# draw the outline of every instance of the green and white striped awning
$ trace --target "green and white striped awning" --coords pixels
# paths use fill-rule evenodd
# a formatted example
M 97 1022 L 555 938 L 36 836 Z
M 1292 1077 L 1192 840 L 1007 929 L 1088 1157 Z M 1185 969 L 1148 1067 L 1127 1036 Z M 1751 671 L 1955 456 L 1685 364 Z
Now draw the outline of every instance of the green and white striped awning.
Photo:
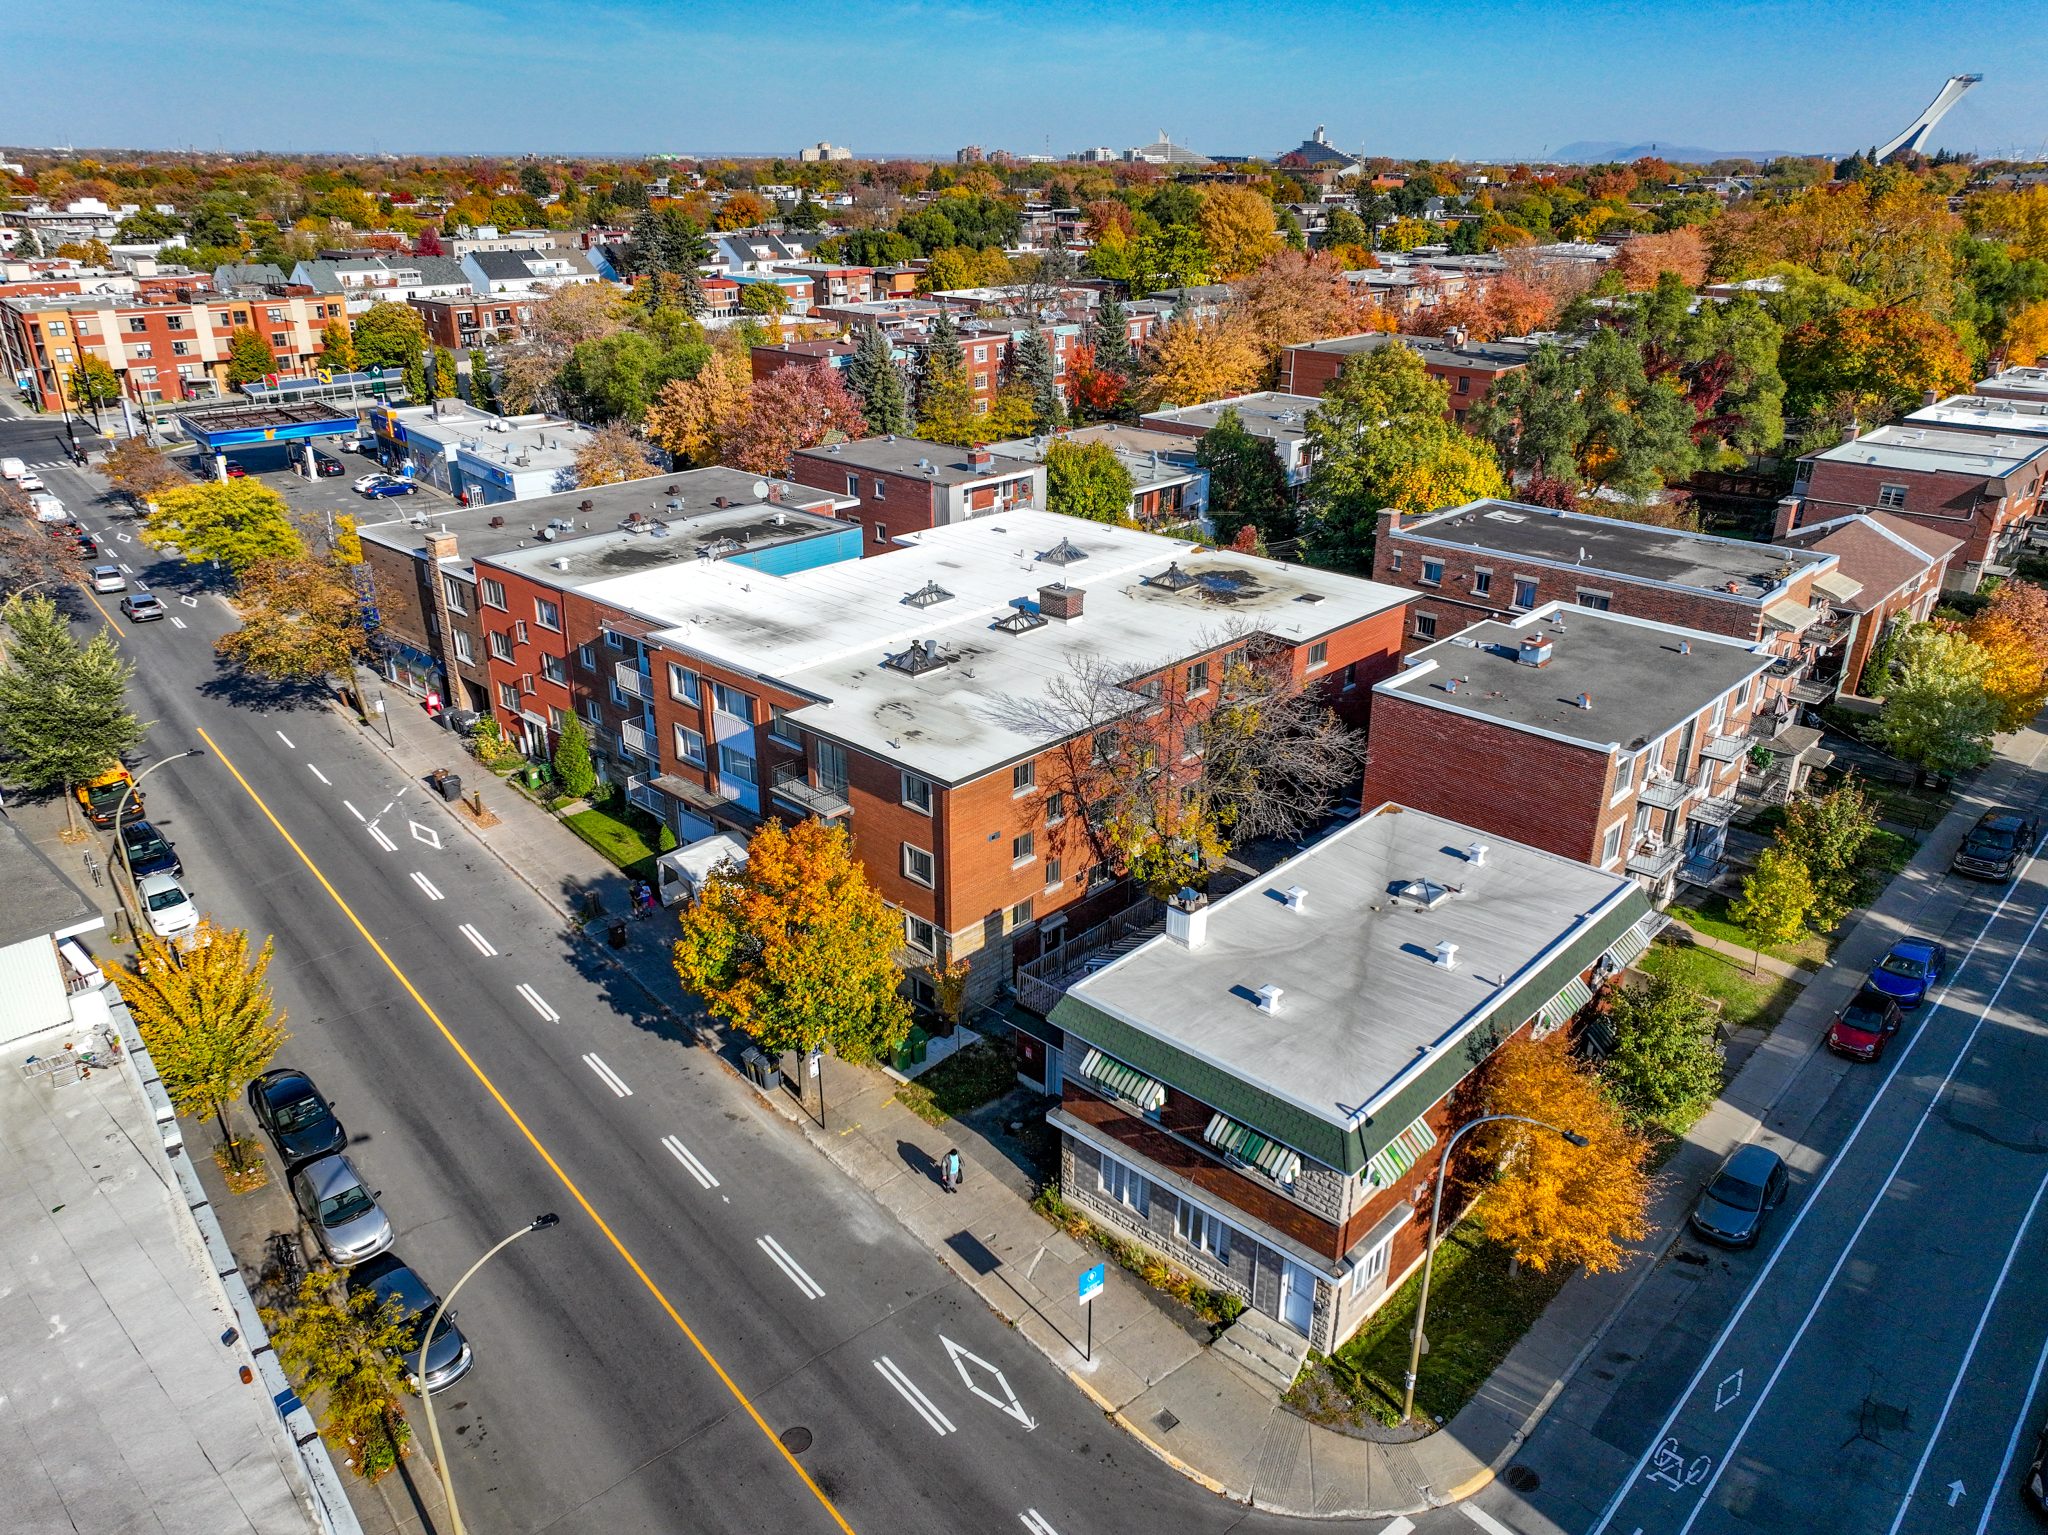
M 1649 946 L 1651 939 L 1650 934 L 1642 923 L 1638 923 L 1627 930 L 1610 948 L 1607 953 L 1617 969 L 1625 968 Z
M 1204 1132 L 1205 1142 L 1255 1167 L 1281 1185 L 1292 1185 L 1299 1172 L 1301 1157 L 1289 1148 L 1267 1138 L 1251 1128 L 1219 1112 L 1215 1114 Z
M 1115 1096 L 1125 1099 L 1147 1112 L 1156 1112 L 1164 1104 L 1165 1090 L 1162 1084 L 1123 1064 L 1098 1049 L 1091 1047 L 1082 1061 L 1081 1074 L 1092 1082 Z
M 1365 1172 L 1366 1180 L 1376 1188 L 1387 1188 L 1419 1160 L 1436 1142 L 1436 1136 L 1425 1120 L 1419 1117 L 1369 1160 Z
M 1538 1028 L 1538 1033 L 1546 1033 L 1569 1021 L 1592 1000 L 1592 989 L 1582 978 L 1574 977 L 1541 1011 L 1541 1021 Z

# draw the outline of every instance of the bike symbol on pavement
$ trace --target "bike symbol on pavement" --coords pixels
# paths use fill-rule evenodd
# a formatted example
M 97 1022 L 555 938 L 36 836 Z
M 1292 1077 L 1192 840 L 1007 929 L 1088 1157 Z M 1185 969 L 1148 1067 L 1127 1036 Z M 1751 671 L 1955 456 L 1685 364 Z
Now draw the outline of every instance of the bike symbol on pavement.
M 1712 1467 L 1711 1457 L 1704 1455 L 1697 1456 L 1688 1462 L 1677 1440 L 1673 1437 L 1665 1439 L 1658 1447 L 1652 1458 L 1651 1467 L 1644 1478 L 1676 1492 L 1704 1481 Z

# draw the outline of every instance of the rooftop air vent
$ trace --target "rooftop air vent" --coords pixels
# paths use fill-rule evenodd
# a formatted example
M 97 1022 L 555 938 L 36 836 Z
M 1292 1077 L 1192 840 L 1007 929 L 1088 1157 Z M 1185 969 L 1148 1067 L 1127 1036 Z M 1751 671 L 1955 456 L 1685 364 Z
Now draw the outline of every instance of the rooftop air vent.
M 1305 911 L 1308 892 L 1301 885 L 1292 885 L 1282 892 L 1282 898 L 1288 909 L 1296 911 Z
M 1199 584 L 1198 578 L 1184 571 L 1175 560 L 1164 572 L 1145 578 L 1143 584 L 1176 593 Z
M 1058 544 L 1037 556 L 1040 560 L 1062 566 L 1087 558 L 1086 553 L 1078 548 L 1067 537 L 1062 537 Z
M 935 581 L 928 581 L 924 586 L 906 596 L 903 600 L 904 604 L 921 609 L 929 608 L 952 599 L 954 594 L 938 585 Z
M 1294 600 L 1301 603 L 1310 604 L 1319 604 L 1325 600 L 1324 594 L 1311 592 L 1299 594 Z
M 1255 996 L 1256 1006 L 1263 1012 L 1276 1015 L 1280 1010 L 1280 1005 L 1284 992 L 1283 988 L 1268 984 L 1257 989 Z
M 1530 634 L 1522 637 L 1517 657 L 1520 664 L 1538 668 L 1548 665 L 1553 657 L 1554 645 L 1550 637 L 1539 634 Z
M 1021 634 L 1046 625 L 1050 621 L 1040 613 L 1020 607 L 1012 609 L 994 622 L 993 627 L 1011 634 Z
M 1459 946 L 1455 943 L 1441 940 L 1435 947 L 1433 963 L 1444 969 L 1453 971 L 1457 966 L 1457 955 Z
M 906 651 L 885 657 L 884 665 L 913 676 L 923 675 L 943 668 L 949 664 L 949 658 L 940 654 L 935 640 L 912 641 Z

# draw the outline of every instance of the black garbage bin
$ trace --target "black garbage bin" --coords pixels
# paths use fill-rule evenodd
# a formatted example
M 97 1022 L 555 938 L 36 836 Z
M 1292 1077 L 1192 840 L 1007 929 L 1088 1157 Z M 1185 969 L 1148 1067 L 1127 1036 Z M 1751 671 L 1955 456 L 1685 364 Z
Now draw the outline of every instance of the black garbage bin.
M 434 785 L 445 800 L 452 803 L 461 797 L 462 782 L 460 776 L 450 772 L 442 771 L 435 775 Z

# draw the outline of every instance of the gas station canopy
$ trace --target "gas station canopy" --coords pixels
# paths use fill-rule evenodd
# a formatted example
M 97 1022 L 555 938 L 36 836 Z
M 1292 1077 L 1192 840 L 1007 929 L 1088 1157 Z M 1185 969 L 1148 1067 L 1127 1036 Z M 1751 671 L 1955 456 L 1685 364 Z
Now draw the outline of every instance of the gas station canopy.
M 205 452 L 217 455 L 241 447 L 273 443 L 293 443 L 356 433 L 358 426 L 354 413 L 325 403 L 295 401 L 235 406 L 180 412 L 176 418 L 185 435 Z

